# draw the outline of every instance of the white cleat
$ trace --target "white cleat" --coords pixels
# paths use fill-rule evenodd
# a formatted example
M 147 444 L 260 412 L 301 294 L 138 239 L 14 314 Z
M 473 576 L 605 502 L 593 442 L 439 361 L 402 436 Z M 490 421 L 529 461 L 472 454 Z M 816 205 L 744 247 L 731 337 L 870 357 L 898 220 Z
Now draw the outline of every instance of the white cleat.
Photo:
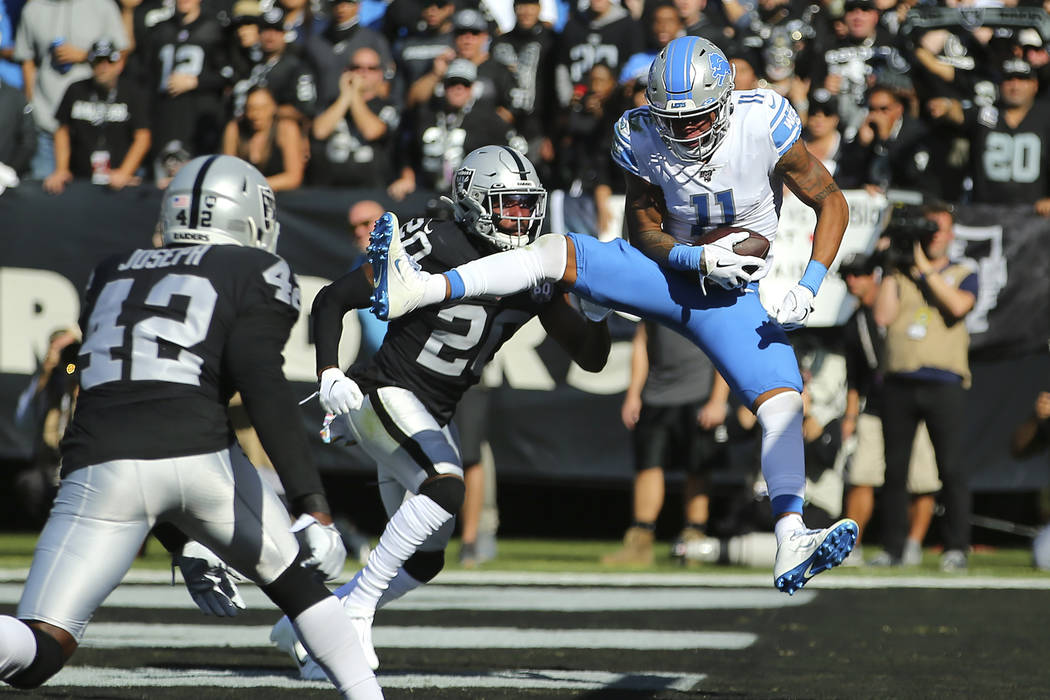
M 405 253 L 401 242 L 398 218 L 391 212 L 387 212 L 377 221 L 370 238 L 370 243 L 367 250 L 368 259 L 372 267 L 374 292 L 371 297 L 373 313 L 382 320 L 392 320 L 403 316 L 419 307 L 424 292 L 427 274 L 421 270 L 419 264 Z
M 808 530 L 800 529 L 783 540 L 778 546 L 774 569 L 774 584 L 778 590 L 791 594 L 800 589 L 815 575 L 842 563 L 852 550 L 858 536 L 858 526 L 853 520 L 846 518 L 838 521 L 827 529 Z
M 273 627 L 270 634 L 270 639 L 277 647 L 291 656 L 299 670 L 300 676 L 303 680 L 328 680 L 327 676 L 322 668 L 314 661 L 300 641 L 290 620 L 287 616 L 283 616 Z
M 349 605 L 344 599 L 344 609 L 349 618 L 358 638 L 366 662 L 374 672 L 379 668 L 379 660 L 372 642 L 372 627 L 374 616 L 374 611 Z

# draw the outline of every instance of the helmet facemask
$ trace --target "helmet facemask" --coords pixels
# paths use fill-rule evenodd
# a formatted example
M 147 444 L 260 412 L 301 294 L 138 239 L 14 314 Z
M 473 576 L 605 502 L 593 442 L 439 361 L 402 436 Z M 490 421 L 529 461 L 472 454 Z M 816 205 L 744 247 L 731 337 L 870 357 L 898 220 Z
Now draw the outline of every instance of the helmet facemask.
M 728 132 L 732 111 L 731 96 L 735 80 L 735 68 L 715 45 L 703 39 L 688 36 L 673 40 L 657 57 L 651 66 L 646 93 L 649 107 L 661 139 L 675 155 L 686 161 L 699 162 L 708 161 Z M 710 127 L 700 134 L 696 126 L 705 121 L 710 121 Z
M 473 235 L 479 237 L 496 250 L 508 250 L 526 245 L 537 237 L 546 214 L 547 192 L 540 182 L 534 166 L 525 156 L 506 146 L 485 146 L 472 152 L 465 157 L 455 175 L 452 198 L 442 197 L 452 205 L 456 219 Z

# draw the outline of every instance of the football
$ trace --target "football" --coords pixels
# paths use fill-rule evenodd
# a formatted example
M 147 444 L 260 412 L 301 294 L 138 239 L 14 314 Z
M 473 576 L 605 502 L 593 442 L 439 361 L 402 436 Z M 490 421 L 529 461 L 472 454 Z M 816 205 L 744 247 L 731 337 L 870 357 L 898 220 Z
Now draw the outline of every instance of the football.
M 749 237 L 735 244 L 732 251 L 741 255 L 765 258 L 769 251 L 770 245 L 769 241 L 765 236 L 746 228 L 729 225 L 724 225 L 710 231 L 699 238 L 695 244 L 702 245 L 712 243 L 730 234 L 741 231 L 749 233 Z

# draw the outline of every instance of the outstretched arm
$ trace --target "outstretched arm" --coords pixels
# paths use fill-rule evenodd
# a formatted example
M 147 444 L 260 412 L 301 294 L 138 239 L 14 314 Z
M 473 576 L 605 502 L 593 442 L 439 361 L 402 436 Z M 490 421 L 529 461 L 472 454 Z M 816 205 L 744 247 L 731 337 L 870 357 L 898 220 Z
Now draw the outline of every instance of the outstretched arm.
M 316 367 L 318 376 L 326 369 L 338 366 L 338 348 L 341 337 L 343 316 L 350 310 L 370 307 L 370 298 L 373 290 L 371 267 L 368 263 L 350 272 L 321 289 L 314 300 L 311 309 L 311 320 L 313 325 Z
M 564 294 L 545 309 L 539 317 L 546 331 L 553 337 L 567 350 L 574 361 L 583 369 L 590 372 L 597 372 L 604 368 L 610 351 L 611 343 L 608 327 L 605 321 L 591 321 L 574 309 Z

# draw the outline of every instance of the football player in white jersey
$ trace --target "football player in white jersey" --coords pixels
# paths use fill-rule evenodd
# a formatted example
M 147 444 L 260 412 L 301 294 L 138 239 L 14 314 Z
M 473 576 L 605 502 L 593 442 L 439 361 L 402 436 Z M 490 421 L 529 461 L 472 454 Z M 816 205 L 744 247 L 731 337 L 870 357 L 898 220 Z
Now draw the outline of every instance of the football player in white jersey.
M 593 302 L 662 322 L 690 338 L 707 353 L 733 390 L 755 413 L 762 428 L 762 470 L 770 494 L 778 546 L 774 569 L 774 585 L 791 594 L 815 575 L 842 562 L 854 545 L 858 528 L 852 520 L 842 520 L 825 529 L 807 530 L 801 517 L 804 494 L 801 377 L 785 331 L 803 326 L 828 266 L 833 262 L 848 221 L 848 205 L 828 171 L 803 145 L 799 117 L 789 103 L 770 89 L 733 92 L 733 69 L 722 51 L 704 39 L 688 36 L 672 40 L 653 61 L 646 90 L 648 105 L 628 111 L 617 124 L 613 158 L 626 170 L 629 235 L 633 246 L 622 240 L 605 243 L 578 234 L 544 236 L 528 247 L 475 261 L 441 275 L 428 275 L 412 265 L 389 230 L 375 230 L 373 264 L 377 271 L 374 310 L 382 317 L 395 318 L 419 306 L 487 294 L 502 295 L 526 288 L 542 280 L 557 280 Z M 732 246 L 749 235 L 742 231 L 705 245 L 694 245 L 700 235 L 725 223 L 751 228 L 772 239 L 776 231 L 782 183 L 817 213 L 811 260 L 800 280 L 771 315 L 760 304 L 756 281 L 765 272 L 765 260 L 736 254 Z

